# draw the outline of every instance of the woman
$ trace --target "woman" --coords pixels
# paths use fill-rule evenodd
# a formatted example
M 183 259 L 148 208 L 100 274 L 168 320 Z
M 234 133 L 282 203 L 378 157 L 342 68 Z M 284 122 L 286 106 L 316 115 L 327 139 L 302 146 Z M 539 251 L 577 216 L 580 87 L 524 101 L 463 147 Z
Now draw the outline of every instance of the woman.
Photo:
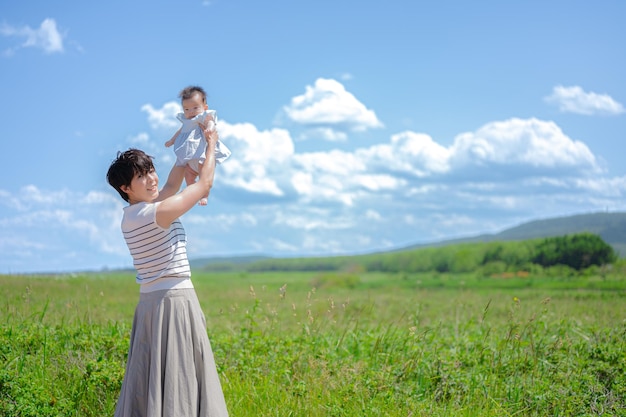
M 158 178 L 151 157 L 136 148 L 119 154 L 108 169 L 107 180 L 130 205 L 124 208 L 122 231 L 137 271 L 136 281 L 140 286 L 140 296 L 133 322 L 126 371 L 114 417 L 179 417 L 222 417 L 228 414 L 211 347 L 206 330 L 206 322 L 193 287 L 186 251 L 186 236 L 179 217 L 191 209 L 203 196 L 208 195 L 213 183 L 215 166 L 215 147 L 218 137 L 214 128 L 203 124 L 202 128 L 207 144 L 206 160 L 200 171 L 198 181 L 179 192 L 186 168 L 174 166 L 163 189 L 158 191 Z

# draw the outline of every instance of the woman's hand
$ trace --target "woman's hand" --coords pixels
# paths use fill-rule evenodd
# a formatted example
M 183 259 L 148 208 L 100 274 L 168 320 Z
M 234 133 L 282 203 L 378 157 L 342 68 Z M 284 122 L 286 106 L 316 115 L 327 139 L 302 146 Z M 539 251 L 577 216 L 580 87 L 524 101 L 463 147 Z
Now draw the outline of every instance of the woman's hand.
M 206 118 L 205 120 L 199 123 L 199 125 L 202 130 L 202 132 L 207 143 L 215 142 L 218 140 L 218 136 L 216 128 L 216 124 L 212 118 Z
M 218 135 L 217 130 L 213 129 L 207 129 L 203 131 L 204 135 L 206 141 L 209 146 L 214 145 L 218 140 Z

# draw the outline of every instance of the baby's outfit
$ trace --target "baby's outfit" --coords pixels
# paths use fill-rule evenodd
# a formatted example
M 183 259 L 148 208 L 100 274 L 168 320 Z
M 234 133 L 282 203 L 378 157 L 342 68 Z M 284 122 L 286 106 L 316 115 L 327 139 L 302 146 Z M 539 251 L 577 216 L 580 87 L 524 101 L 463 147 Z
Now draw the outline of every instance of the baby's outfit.
M 176 115 L 177 119 L 183 123 L 180 132 L 176 138 L 174 144 L 174 151 L 177 157 L 176 166 L 183 166 L 188 165 L 196 172 L 200 172 L 199 163 L 204 163 L 206 156 L 207 143 L 203 136 L 199 123 L 204 121 L 207 117 L 215 123 L 217 122 L 216 110 L 208 110 L 190 119 L 186 119 L 183 112 Z M 231 151 L 222 143 L 218 140 L 215 146 L 215 159 L 219 165 L 231 155 Z

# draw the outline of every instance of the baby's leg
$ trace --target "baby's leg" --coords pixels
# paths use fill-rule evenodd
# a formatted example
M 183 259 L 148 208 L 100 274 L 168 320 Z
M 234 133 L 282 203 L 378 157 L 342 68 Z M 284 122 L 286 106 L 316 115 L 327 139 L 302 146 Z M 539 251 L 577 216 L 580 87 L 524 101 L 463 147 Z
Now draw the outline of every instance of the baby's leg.
M 199 174 L 188 165 L 187 164 L 185 171 L 185 181 L 187 185 L 195 184 L 196 180 L 196 179 Z
M 208 192 L 205 196 L 200 199 L 199 204 L 199 205 L 204 206 L 206 206 L 208 203 Z M 203 163 L 199 163 L 199 170 L 201 170 L 203 166 Z

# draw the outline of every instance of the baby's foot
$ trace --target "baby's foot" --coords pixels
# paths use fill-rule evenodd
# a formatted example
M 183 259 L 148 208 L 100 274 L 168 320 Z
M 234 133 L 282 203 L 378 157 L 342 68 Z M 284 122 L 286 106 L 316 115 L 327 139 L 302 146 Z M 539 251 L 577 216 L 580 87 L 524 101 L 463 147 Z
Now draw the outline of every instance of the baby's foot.
M 207 198 L 204 198 L 200 199 L 200 200 L 198 204 L 201 206 L 206 206 L 208 204 L 208 200 Z

